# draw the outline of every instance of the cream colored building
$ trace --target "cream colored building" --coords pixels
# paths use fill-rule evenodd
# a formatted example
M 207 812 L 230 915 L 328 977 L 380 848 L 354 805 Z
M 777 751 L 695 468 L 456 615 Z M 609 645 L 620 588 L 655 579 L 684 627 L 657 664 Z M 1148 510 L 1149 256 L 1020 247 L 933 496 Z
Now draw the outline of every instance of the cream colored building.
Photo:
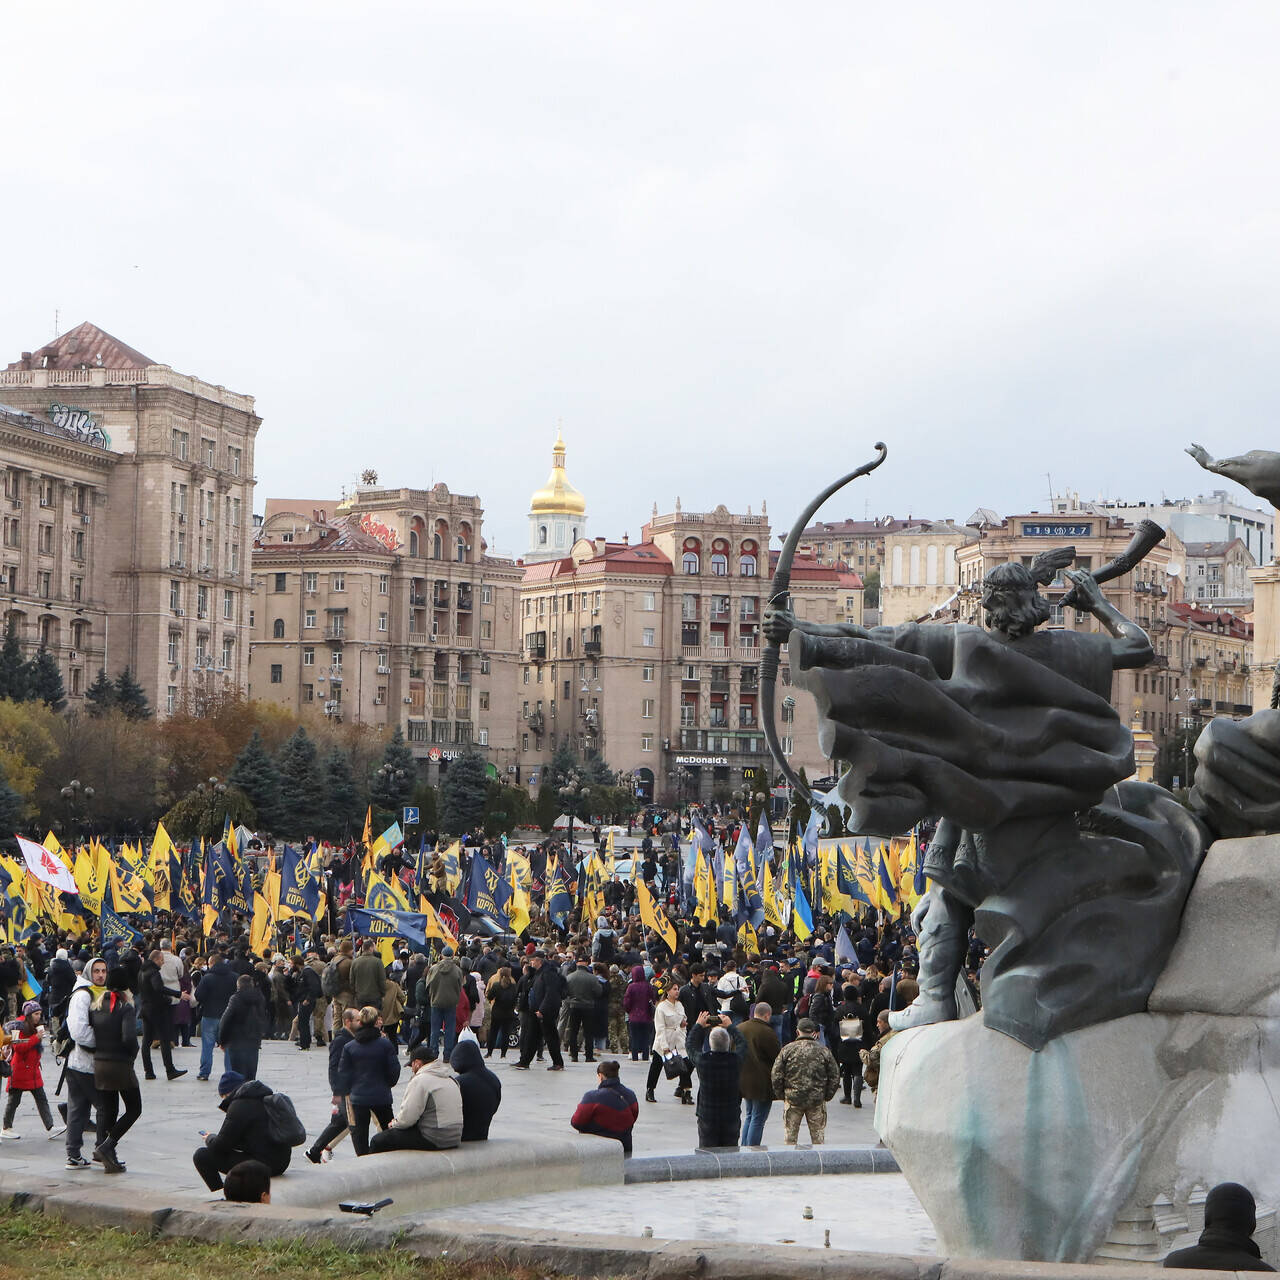
M 483 539 L 483 510 L 477 497 L 452 493 L 443 483 L 429 490 L 380 487 L 373 478 L 333 505 L 307 500 L 269 499 L 253 552 L 253 594 L 250 694 L 285 705 L 302 717 L 331 717 L 392 731 L 398 724 L 433 782 L 462 748 L 475 747 L 504 775 L 516 765 L 514 719 L 510 713 L 517 667 L 516 604 L 521 571 L 513 562 L 487 556 Z
M 1170 628 L 1168 639 L 1169 668 L 1177 721 L 1171 728 L 1186 727 L 1186 717 L 1202 721 L 1219 716 L 1238 717 L 1252 713 L 1256 684 L 1269 697 L 1271 688 L 1270 671 L 1263 671 L 1256 682 L 1253 675 L 1253 625 L 1229 611 L 1207 609 L 1195 603 L 1173 603 L 1169 608 Z
M 253 399 L 160 365 L 87 322 L 0 370 L 0 402 L 14 411 L 0 415 L 4 534 L 0 551 L 7 621 L 29 650 L 42 643 L 57 657 L 72 705 L 103 668 L 112 677 L 129 665 L 160 716 L 207 689 L 244 686 L 248 661 L 248 551 L 251 528 L 254 448 L 259 424 Z
M 880 596 L 880 617 L 883 625 L 894 625 L 917 620 L 932 613 L 954 597 L 958 588 L 957 551 L 977 540 L 977 534 L 950 521 L 929 521 L 886 532 L 884 538 L 884 554 Z

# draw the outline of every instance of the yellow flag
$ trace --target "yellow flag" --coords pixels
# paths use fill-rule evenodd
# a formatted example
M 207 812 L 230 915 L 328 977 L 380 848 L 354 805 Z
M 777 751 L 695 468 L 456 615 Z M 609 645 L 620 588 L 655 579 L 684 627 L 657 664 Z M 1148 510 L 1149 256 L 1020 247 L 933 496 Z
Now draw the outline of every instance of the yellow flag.
M 512 893 L 507 905 L 507 910 L 511 931 L 519 936 L 527 929 L 530 922 L 529 896 L 519 882 L 515 867 L 513 865 L 509 871 Z
M 140 875 L 125 866 L 109 864 L 109 883 L 111 891 L 112 907 L 118 914 L 150 914 L 152 909 L 145 892 L 146 887 Z
M 694 884 L 696 899 L 696 920 L 703 925 L 713 923 L 716 919 L 713 875 L 710 863 L 703 851 L 699 848 L 695 868 Z
M 254 892 L 254 907 L 250 934 L 251 948 L 257 955 L 264 955 L 271 934 L 274 928 L 275 919 L 270 904 L 262 894 Z
M 274 867 L 263 876 L 262 896 L 265 897 L 271 909 L 273 916 L 279 918 L 280 910 L 281 875 L 279 870 Z
M 158 821 L 154 838 L 151 847 L 149 864 L 152 869 L 167 869 L 169 865 L 169 858 L 173 850 L 173 844 L 162 822 Z
M 748 954 L 760 955 L 759 943 L 755 931 L 748 921 L 743 921 L 738 930 L 738 942 Z
M 365 908 L 371 910 L 411 911 L 408 895 L 402 883 L 396 877 L 390 880 L 372 871 L 367 880 L 365 898 Z
M 766 861 L 764 869 L 764 880 L 762 893 L 766 922 L 781 930 L 785 927 L 775 887 L 772 866 Z
M 421 895 L 419 904 L 421 913 L 427 917 L 425 935 L 429 938 L 434 937 L 452 946 L 456 946 L 457 939 L 454 934 L 444 923 L 425 895 Z
M 669 920 L 658 912 L 650 891 L 643 881 L 636 881 L 636 899 L 642 924 L 660 937 L 674 956 L 677 941 L 675 929 Z
M 101 915 L 101 906 L 106 884 L 105 850 L 91 842 L 88 850 L 80 849 L 77 854 L 73 873 L 83 906 L 95 916 Z
M 607 876 L 612 876 L 614 872 L 615 862 L 614 833 L 611 828 L 606 834 L 603 858 Z

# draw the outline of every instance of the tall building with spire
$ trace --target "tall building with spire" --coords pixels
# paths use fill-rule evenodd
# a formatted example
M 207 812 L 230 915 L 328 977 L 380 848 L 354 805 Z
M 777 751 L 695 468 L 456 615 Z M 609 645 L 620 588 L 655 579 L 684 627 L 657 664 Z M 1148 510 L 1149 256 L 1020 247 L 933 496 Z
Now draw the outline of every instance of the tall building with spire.
M 577 540 L 587 536 L 586 502 L 584 496 L 569 482 L 565 469 L 566 445 L 558 431 L 553 448 L 552 469 L 546 484 L 532 495 L 529 516 L 529 547 L 524 557 L 526 564 L 564 558 Z

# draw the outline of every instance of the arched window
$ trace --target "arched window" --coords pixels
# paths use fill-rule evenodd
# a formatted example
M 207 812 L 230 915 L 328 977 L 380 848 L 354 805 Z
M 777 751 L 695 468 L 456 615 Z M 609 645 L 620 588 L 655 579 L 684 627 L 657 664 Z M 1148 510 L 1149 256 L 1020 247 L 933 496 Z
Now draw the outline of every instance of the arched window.
M 747 577 L 752 577 L 757 576 L 757 561 L 755 555 L 751 554 L 744 554 L 740 557 L 741 575 Z
M 538 535 L 538 539 L 539 545 L 546 545 L 548 538 L 548 531 L 547 526 L 544 524 L 539 526 Z
M 433 535 L 432 554 L 434 559 L 442 559 L 442 540 L 441 536 L 438 532 Z
M 714 552 L 711 557 L 711 571 L 714 576 L 726 576 L 728 572 L 728 559 L 726 555 L 719 552 Z
M 285 634 L 285 624 L 283 619 L 276 619 L 273 623 L 273 639 L 283 639 Z
M 414 557 L 419 557 L 419 537 L 416 530 L 410 530 L 409 537 L 409 556 Z
M 700 572 L 700 563 L 698 554 L 693 551 L 686 551 L 683 556 L 682 564 L 684 573 L 695 575 Z

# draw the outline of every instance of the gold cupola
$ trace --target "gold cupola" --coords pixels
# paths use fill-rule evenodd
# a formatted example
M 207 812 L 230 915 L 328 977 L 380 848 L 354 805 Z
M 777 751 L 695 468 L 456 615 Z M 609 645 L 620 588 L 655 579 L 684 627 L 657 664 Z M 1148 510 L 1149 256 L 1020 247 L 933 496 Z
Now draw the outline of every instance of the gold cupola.
M 559 515 L 584 516 L 586 509 L 585 497 L 568 481 L 565 469 L 566 446 L 561 435 L 558 431 L 553 448 L 552 470 L 546 484 L 532 495 L 530 509 L 531 515 Z

